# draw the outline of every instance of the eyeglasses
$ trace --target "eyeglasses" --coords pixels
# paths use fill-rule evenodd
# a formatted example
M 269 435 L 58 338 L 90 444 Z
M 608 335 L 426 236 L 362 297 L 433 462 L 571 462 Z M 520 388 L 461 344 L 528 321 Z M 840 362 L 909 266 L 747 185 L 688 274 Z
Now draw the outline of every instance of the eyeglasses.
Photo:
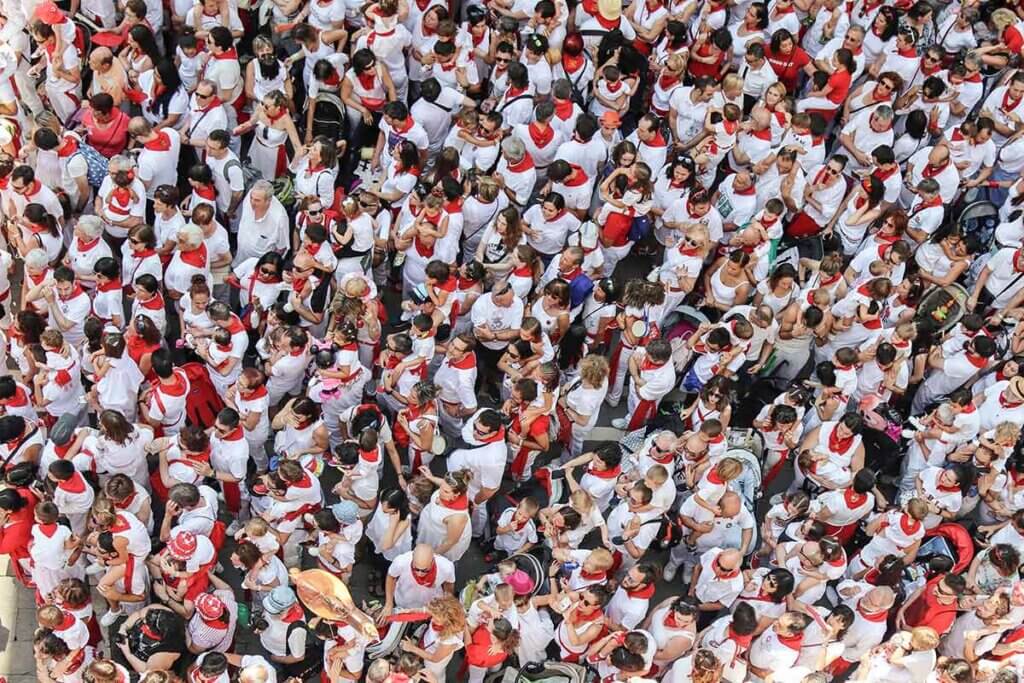
M 205 99 L 209 98 L 213 96 L 213 92 L 207 93 L 201 93 L 197 90 L 196 93 L 197 98 Z
M 840 175 L 842 171 L 833 167 L 827 167 L 827 172 L 829 175 L 836 176 Z
M 266 276 L 273 276 L 277 274 L 277 272 L 274 268 L 260 267 L 260 273 Z
M 505 64 L 509 63 L 512 60 L 509 58 L 496 57 L 495 59 L 496 63 L 500 63 Z

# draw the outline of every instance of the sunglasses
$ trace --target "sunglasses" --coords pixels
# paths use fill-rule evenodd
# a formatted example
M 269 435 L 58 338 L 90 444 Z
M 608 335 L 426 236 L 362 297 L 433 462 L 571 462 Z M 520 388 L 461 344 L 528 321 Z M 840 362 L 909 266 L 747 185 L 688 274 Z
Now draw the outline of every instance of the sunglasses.
M 209 98 L 213 96 L 213 92 L 207 93 L 201 93 L 197 91 L 196 90 L 196 94 L 197 98 L 205 99 Z
M 272 268 L 268 268 L 262 267 L 260 269 L 260 273 L 267 276 L 273 276 L 277 274 L 276 270 Z
M 319 215 L 323 212 L 322 208 L 315 209 L 309 208 L 311 209 L 307 209 L 307 214 L 311 216 L 318 215 Z

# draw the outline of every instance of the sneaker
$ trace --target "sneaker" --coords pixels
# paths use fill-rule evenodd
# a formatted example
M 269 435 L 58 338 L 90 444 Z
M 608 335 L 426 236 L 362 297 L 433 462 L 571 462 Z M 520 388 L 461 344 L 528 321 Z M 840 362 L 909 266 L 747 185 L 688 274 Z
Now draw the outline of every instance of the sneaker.
M 312 557 L 319 557 L 319 549 L 316 547 L 310 547 L 306 550 L 308 550 L 308 554 Z
M 671 582 L 675 577 L 678 570 L 678 566 L 670 562 L 664 567 L 663 574 L 663 579 L 667 582 Z
M 100 618 L 99 623 L 104 627 L 110 627 L 120 618 L 124 616 L 124 612 L 120 609 L 116 610 L 109 610 Z
M 616 418 L 611 421 L 612 428 L 613 427 L 620 430 L 625 430 L 628 426 L 628 421 L 624 418 Z
M 604 402 L 606 405 L 612 408 L 616 408 L 620 402 L 617 400 L 613 402 L 607 399 Z

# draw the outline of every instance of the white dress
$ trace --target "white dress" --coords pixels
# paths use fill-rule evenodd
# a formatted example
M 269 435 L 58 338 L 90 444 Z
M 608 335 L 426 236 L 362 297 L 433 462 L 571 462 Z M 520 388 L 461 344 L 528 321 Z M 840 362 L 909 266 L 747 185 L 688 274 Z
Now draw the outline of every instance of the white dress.
M 470 544 L 472 536 L 472 527 L 468 510 L 453 510 L 444 506 L 439 500 L 440 492 L 436 490 L 432 495 L 430 503 L 425 506 L 420 515 L 418 529 L 417 543 L 426 543 L 436 548 L 442 544 L 447 537 L 447 528 L 444 522 L 448 517 L 462 515 L 466 517 L 466 523 L 459 539 L 449 550 L 441 555 L 455 563 L 464 555 Z

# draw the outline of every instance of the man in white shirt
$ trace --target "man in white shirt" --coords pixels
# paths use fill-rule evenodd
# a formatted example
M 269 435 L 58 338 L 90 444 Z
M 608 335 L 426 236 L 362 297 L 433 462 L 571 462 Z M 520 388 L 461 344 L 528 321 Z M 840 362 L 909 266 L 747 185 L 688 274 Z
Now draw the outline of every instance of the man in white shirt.
M 137 169 L 139 177 L 146 189 L 146 196 L 152 200 L 156 188 L 162 185 L 176 186 L 177 182 L 180 141 L 180 134 L 169 126 L 156 131 L 144 117 L 135 117 L 129 123 L 128 132 L 131 137 L 143 145 L 137 159 Z
M 884 145 L 891 147 L 894 141 L 893 122 L 893 109 L 888 105 L 884 104 L 853 117 L 840 132 L 839 140 L 849 158 L 849 162 L 846 167 L 846 174 L 851 177 L 872 165 L 871 153 L 878 147 Z
M 397 608 L 403 610 L 423 609 L 432 599 L 452 593 L 455 580 L 455 571 L 454 564 L 446 558 L 435 554 L 431 546 L 424 544 L 419 544 L 412 550 L 397 556 L 390 564 L 385 584 L 385 602 L 382 615 L 387 617 Z
M 939 185 L 939 194 L 945 204 L 951 204 L 959 193 L 961 177 L 959 171 L 951 158 L 949 148 L 944 145 L 937 145 L 932 147 L 925 147 L 914 154 L 906 162 L 905 175 L 906 183 L 900 198 L 900 204 L 905 208 L 910 207 L 915 195 L 911 188 L 915 188 L 924 178 L 933 178 Z
M 755 104 L 764 94 L 768 87 L 778 80 L 776 73 L 765 57 L 764 46 L 762 42 L 755 42 L 747 46 L 743 64 L 740 68 L 739 74 L 743 80 L 744 113 L 749 113 Z
M 467 420 L 462 430 L 462 439 L 469 447 L 453 451 L 448 458 L 448 471 L 453 472 L 466 468 L 473 472 L 467 491 L 471 507 L 471 517 L 474 537 L 483 534 L 487 521 L 486 502 L 498 492 L 505 469 L 507 457 L 506 432 L 502 417 L 497 411 L 484 408 Z
M 611 600 L 605 608 L 607 619 L 618 628 L 631 629 L 638 627 L 644 620 L 649 610 L 651 599 L 654 595 L 657 573 L 654 567 L 648 564 L 642 564 L 633 567 L 626 573 Z
M 440 390 L 439 397 L 439 422 L 444 432 L 451 437 L 457 437 L 461 432 L 466 418 L 476 412 L 477 402 L 475 387 L 477 375 L 477 367 L 475 351 L 477 341 L 470 334 L 461 334 L 452 339 L 447 346 L 445 357 L 434 376 L 434 381 Z
M 411 107 L 410 112 L 413 119 L 422 126 L 429 139 L 428 154 L 431 158 L 435 157 L 440 151 L 452 125 L 453 117 L 460 109 L 475 106 L 475 102 L 462 94 L 454 88 L 441 85 L 436 78 L 429 78 L 421 83 L 421 96 Z
M 514 136 L 501 141 L 501 157 L 493 177 L 500 187 L 505 193 L 512 204 L 521 207 L 526 205 L 533 191 L 536 181 L 536 172 L 533 161 L 526 150 L 524 143 Z
M 195 92 L 191 95 L 187 121 L 183 130 L 182 144 L 196 148 L 196 154 L 200 155 L 205 146 L 206 139 L 212 131 L 228 129 L 229 120 L 225 105 L 219 98 L 219 89 L 217 83 L 208 79 L 203 79 L 198 83 Z
M 267 253 L 273 251 L 283 255 L 290 247 L 289 240 L 290 231 L 288 215 L 284 207 L 274 195 L 273 186 L 270 181 L 261 179 L 255 183 L 242 204 L 239 226 L 243 228 L 239 231 L 235 258 L 232 264 L 234 268 L 250 258 L 258 258 Z
M 673 92 L 669 102 L 670 106 L 669 119 L 671 129 L 678 143 L 688 147 L 695 143 L 699 138 L 703 136 L 705 115 L 711 99 L 716 91 L 714 82 L 710 78 L 700 77 L 695 80 L 693 87 L 687 86 L 679 87 Z
M 216 195 L 216 206 L 219 213 L 224 216 L 230 230 L 235 233 L 238 229 L 238 207 L 244 195 L 244 176 L 239 158 L 230 148 L 231 136 L 227 130 L 214 130 L 209 134 L 205 144 L 206 154 L 206 164 L 212 169 Z
M 743 557 L 738 550 L 715 547 L 704 552 L 701 556 L 698 564 L 694 567 L 690 582 L 689 596 L 697 601 L 697 606 L 705 620 L 724 609 L 729 609 L 743 590 L 745 582 L 741 569 Z
M 981 116 L 993 119 L 995 129 L 993 140 L 997 147 L 1001 147 L 1020 128 L 1024 114 L 1024 73 L 1016 72 L 1008 84 L 994 89 L 985 100 L 981 110 Z
M 502 281 L 494 285 L 491 292 L 481 295 L 473 305 L 471 312 L 474 334 L 479 342 L 478 357 L 484 368 L 481 380 L 499 380 L 496 370 L 498 362 L 510 342 L 519 337 L 519 330 L 524 314 L 524 304 L 507 281 Z
M 211 55 L 203 74 L 204 78 L 216 84 L 217 95 L 225 107 L 229 131 L 237 125 L 237 112 L 234 107 L 236 100 L 243 94 L 244 82 L 231 30 L 223 26 L 216 26 L 210 30 L 207 45 Z

